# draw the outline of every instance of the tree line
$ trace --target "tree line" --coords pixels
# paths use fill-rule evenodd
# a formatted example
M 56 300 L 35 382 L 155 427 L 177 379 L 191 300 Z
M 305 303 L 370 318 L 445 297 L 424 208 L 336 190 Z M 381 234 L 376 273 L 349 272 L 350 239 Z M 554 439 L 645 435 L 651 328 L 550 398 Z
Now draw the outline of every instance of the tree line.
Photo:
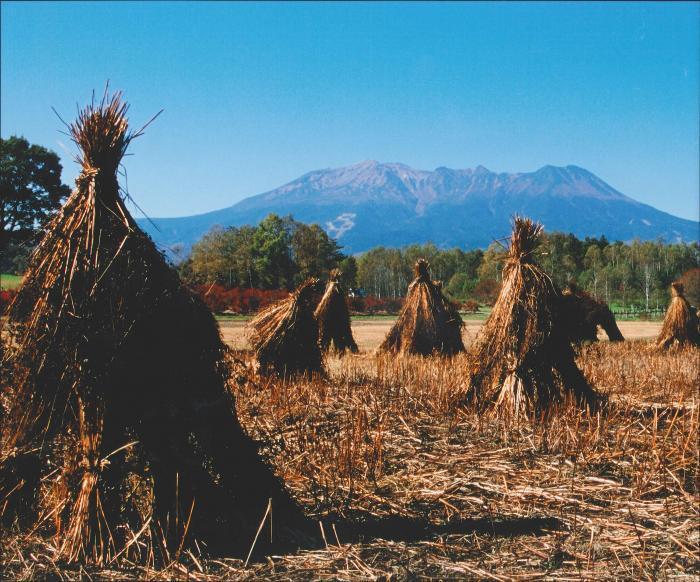
M 308 276 L 324 278 L 332 268 L 341 267 L 346 286 L 378 298 L 401 298 L 413 277 L 413 266 L 419 257 L 430 261 L 433 278 L 443 281 L 446 294 L 457 301 L 475 300 L 483 304 L 492 304 L 498 294 L 506 243 L 496 241 L 485 250 L 440 249 L 432 243 L 411 245 L 401 249 L 376 247 L 356 257 L 345 255 L 339 245 L 319 226 L 300 223 L 290 216 L 282 217 L 271 214 L 257 226 L 232 227 L 224 229 L 216 227 L 195 244 L 188 259 L 178 266 L 183 278 L 193 284 L 218 284 L 229 288 L 292 289 Z M 543 235 L 537 259 L 559 286 L 575 283 L 595 296 L 622 307 L 634 306 L 646 310 L 667 305 L 669 284 L 700 264 L 700 247 L 697 242 L 666 244 L 662 241 L 609 242 L 605 237 L 588 237 L 582 240 L 573 235 L 554 232 Z M 695 293 L 691 283 L 690 294 Z

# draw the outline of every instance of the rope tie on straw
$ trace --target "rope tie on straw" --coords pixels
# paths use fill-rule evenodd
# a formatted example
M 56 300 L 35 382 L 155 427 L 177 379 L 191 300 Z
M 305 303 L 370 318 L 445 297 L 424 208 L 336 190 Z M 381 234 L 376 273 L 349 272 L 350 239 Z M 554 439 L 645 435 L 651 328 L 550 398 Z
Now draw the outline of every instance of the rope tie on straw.
M 86 182 L 94 182 L 95 179 L 100 170 L 96 168 L 89 166 L 84 166 L 80 174 L 76 180 L 77 186 L 82 186 Z

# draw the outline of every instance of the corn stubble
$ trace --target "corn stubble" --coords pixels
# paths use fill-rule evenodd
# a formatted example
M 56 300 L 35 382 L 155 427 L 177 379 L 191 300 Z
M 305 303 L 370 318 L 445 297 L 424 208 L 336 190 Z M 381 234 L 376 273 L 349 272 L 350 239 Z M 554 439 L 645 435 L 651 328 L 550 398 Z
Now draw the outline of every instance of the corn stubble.
M 415 543 L 366 539 L 364 544 L 350 544 L 346 533 L 338 527 L 339 544 L 329 536 L 330 549 L 274 559 L 274 566 L 261 567 L 255 575 L 302 576 L 309 571 L 319 578 L 390 576 L 400 566 L 404 576 L 510 579 L 514 576 L 638 579 L 700 573 L 698 528 L 700 480 L 697 432 L 700 427 L 697 388 L 700 378 L 700 352 L 694 347 L 668 352 L 649 352 L 647 342 L 601 342 L 583 348 L 575 360 L 588 382 L 603 391 L 609 402 L 603 411 L 590 415 L 572 400 L 562 404 L 546 424 L 534 413 L 518 424 L 505 417 L 485 418 L 478 406 L 455 406 L 455 397 L 467 381 L 472 360 L 466 353 L 452 359 L 382 356 L 378 363 L 370 357 L 332 360 L 330 382 L 271 383 L 263 390 L 248 384 L 237 395 L 242 424 L 267 446 L 264 450 L 295 495 L 319 519 L 339 507 L 347 516 L 367 513 L 388 519 L 396 515 L 428 519 L 435 531 L 462 518 L 489 518 L 495 529 L 504 522 L 514 531 L 529 516 L 555 516 L 564 523 L 540 534 L 498 535 L 482 531 L 453 533 Z
M 575 361 L 590 383 L 609 397 L 606 409 L 592 416 L 569 401 L 545 424 L 535 414 L 519 424 L 502 417 L 486 418 L 477 406 L 455 406 L 455 396 L 468 380 L 471 361 L 467 353 L 448 358 L 374 356 L 365 353 L 353 358 L 329 358 L 328 379 L 285 381 L 272 377 L 243 382 L 236 388 L 237 413 L 244 430 L 263 444 L 261 451 L 310 517 L 324 521 L 325 543 L 317 550 L 273 556 L 266 562 L 247 564 L 234 559 L 205 560 L 195 549 L 159 570 L 136 565 L 122 556 L 108 569 L 86 570 L 107 579 L 142 578 L 212 580 L 225 579 L 407 579 L 413 577 L 489 579 L 605 579 L 692 578 L 700 573 L 700 541 L 697 535 L 700 495 L 700 455 L 697 438 L 700 422 L 697 388 L 700 378 L 700 350 L 688 346 L 668 351 L 648 350 L 649 342 L 630 341 L 618 343 L 602 342 L 582 348 Z M 0 544 L 0 559 L 7 575 L 26 578 L 60 573 L 65 579 L 77 579 L 86 571 L 50 559 L 51 547 L 41 540 L 12 538 Z M 342 523 L 328 524 L 330 513 L 357 520 L 405 518 L 425 523 L 425 535 L 413 541 L 390 535 L 354 541 Z M 484 520 L 488 527 L 446 531 L 461 519 Z M 524 527 L 528 519 L 556 519 L 549 528 L 533 532 Z
M 171 267 L 129 214 L 117 178 L 117 169 L 131 141 L 142 132 L 129 133 L 126 106 L 118 93 L 110 97 L 106 91 L 103 99 L 84 108 L 68 130 L 80 150 L 81 173 L 65 206 L 50 224 L 30 261 L 29 271 L 9 311 L 3 368 L 12 374 L 10 386 L 2 391 L 7 413 L 2 419 L 0 447 L 0 506 L 4 528 L 14 523 L 23 531 L 54 535 L 57 560 L 103 564 L 119 556 L 144 563 L 189 548 L 195 539 L 213 551 L 246 552 L 270 497 L 274 501 L 280 544 L 295 537 L 289 524 L 301 515 L 275 477 L 258 458 L 256 448 L 239 426 L 228 384 L 230 372 L 217 324 L 207 307 L 186 290 Z

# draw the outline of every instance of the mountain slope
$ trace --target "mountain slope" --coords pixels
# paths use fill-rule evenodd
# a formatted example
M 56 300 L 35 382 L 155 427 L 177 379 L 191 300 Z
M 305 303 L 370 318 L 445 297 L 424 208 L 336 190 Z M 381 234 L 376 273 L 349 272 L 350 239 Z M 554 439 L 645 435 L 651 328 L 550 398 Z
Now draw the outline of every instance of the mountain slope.
M 587 170 L 574 166 L 561 167 L 547 166 L 530 173 L 494 173 L 481 166 L 474 169 L 456 170 L 441 167 L 432 172 L 413 169 L 403 164 L 368 161 L 348 167 L 314 171 L 274 190 L 242 200 L 229 208 L 189 217 L 141 220 L 141 226 L 165 249 L 179 243 L 187 249 L 214 225 L 233 226 L 257 223 L 269 213 L 291 214 L 299 221 L 319 224 L 338 240 L 346 252 L 357 253 L 379 245 L 395 247 L 431 241 L 442 247 L 480 248 L 508 234 L 510 217 L 518 212 L 543 222 L 548 231 L 571 232 L 580 237 L 605 235 L 609 240 L 653 239 L 662 238 L 669 242 L 698 240 L 699 223 L 672 216 L 627 197 Z

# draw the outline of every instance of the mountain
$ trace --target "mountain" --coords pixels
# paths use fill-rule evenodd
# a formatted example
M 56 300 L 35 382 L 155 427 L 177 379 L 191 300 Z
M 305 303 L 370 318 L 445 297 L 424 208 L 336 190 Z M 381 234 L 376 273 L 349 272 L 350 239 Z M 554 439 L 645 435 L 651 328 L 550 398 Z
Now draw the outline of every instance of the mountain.
M 237 226 L 257 223 L 271 212 L 281 215 L 291 214 L 299 221 L 320 224 L 350 253 L 357 253 L 379 245 L 394 247 L 430 241 L 443 248 L 460 247 L 465 249 L 488 246 L 492 241 L 509 235 L 511 217 L 517 213 L 541 221 L 547 231 L 571 232 L 579 237 L 605 235 L 609 240 L 656 239 L 660 237 L 669 242 L 698 240 L 700 224 L 673 216 L 627 197 L 587 170 L 576 166 L 546 166 L 531 173 L 495 173 L 481 166 L 474 169 L 457 170 L 441 167 L 433 171 L 417 170 L 403 164 L 366 161 L 349 167 L 314 171 L 274 190 L 244 199 L 231 207 L 195 216 L 141 220 L 140 225 L 165 249 L 179 243 L 187 250 L 213 226 Z

